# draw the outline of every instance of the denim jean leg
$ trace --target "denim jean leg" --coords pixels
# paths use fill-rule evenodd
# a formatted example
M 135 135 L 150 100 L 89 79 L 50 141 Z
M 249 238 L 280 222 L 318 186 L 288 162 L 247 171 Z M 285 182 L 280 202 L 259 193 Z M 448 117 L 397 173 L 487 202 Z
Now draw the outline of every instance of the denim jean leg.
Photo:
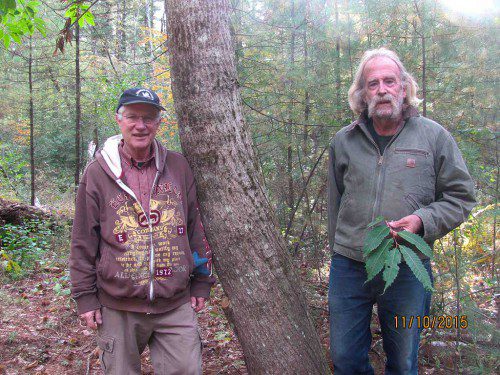
M 395 281 L 384 294 L 378 296 L 377 301 L 379 319 L 382 331 L 384 350 L 387 357 L 385 375 L 411 375 L 418 374 L 418 350 L 421 328 L 421 320 L 429 311 L 431 293 L 425 290 L 422 284 L 418 281 L 409 267 L 404 262 L 400 267 L 399 273 Z M 429 260 L 425 260 L 424 265 L 432 278 Z M 405 317 L 405 323 L 401 318 Z M 420 328 L 418 323 L 420 318 Z
M 363 263 L 352 260 L 338 254 L 333 254 L 331 268 L 329 286 L 330 334 L 330 352 L 334 367 L 334 375 L 374 374 L 373 369 L 369 362 L 368 354 L 372 340 L 370 325 L 374 300 L 370 294 L 370 286 L 363 284 L 366 280 L 366 273 Z

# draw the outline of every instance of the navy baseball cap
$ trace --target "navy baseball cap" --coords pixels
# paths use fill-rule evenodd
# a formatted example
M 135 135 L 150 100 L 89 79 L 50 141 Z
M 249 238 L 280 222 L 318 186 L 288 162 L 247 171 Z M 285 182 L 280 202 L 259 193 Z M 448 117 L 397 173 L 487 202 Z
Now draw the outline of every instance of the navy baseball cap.
M 143 103 L 152 105 L 161 111 L 166 109 L 160 105 L 160 101 L 158 95 L 153 91 L 149 89 L 141 88 L 132 88 L 124 91 L 120 97 L 118 105 L 115 112 L 118 112 L 119 108 L 127 105 L 132 104 Z

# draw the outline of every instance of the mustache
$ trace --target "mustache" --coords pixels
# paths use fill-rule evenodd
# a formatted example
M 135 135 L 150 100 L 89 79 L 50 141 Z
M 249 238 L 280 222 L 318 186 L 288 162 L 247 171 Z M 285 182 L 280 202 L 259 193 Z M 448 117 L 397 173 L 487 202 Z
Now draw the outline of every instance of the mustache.
M 389 102 L 393 103 L 395 101 L 395 97 L 393 95 L 389 94 L 385 94 L 384 96 L 380 97 L 374 97 L 372 100 L 372 104 L 374 105 L 378 104 L 382 102 Z

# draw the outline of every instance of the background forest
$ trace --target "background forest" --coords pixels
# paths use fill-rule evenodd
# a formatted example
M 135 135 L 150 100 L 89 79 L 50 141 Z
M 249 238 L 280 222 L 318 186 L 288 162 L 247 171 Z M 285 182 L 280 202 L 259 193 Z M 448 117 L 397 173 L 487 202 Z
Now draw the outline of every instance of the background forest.
M 318 321 L 324 316 L 329 260 L 326 208 L 327 170 L 327 147 L 335 132 L 355 119 L 347 103 L 347 93 L 360 57 L 365 50 L 385 46 L 396 51 L 420 84 L 421 113 L 445 126 L 456 139 L 474 179 L 479 203 L 468 222 L 435 244 L 434 285 L 433 315 L 467 315 L 468 327 L 464 330 L 447 329 L 423 331 L 421 365 L 434 373 L 493 373 L 498 369 L 500 332 L 497 253 L 498 235 L 497 229 L 499 152 L 497 123 L 499 66 L 498 31 L 498 2 L 491 1 L 490 8 L 479 16 L 466 16 L 447 7 L 440 0 L 232 0 L 232 26 L 242 100 L 269 198 L 279 220 L 280 230 L 302 275 Z M 4 14 L 0 27 L 0 198 L 47 207 L 57 214 L 72 216 L 75 187 L 92 151 L 108 137 L 119 132 L 113 117 L 118 96 L 126 87 L 145 86 L 157 91 L 166 109 L 158 137 L 170 148 L 181 151 L 171 89 L 165 2 L 153 0 L 105 0 L 83 1 L 40 0 L 20 2 L 34 24 L 24 32 Z M 57 296 L 66 297 L 69 285 L 65 262 L 70 228 L 67 224 L 51 225 L 35 220 L 18 224 L 5 224 L 1 229 L 0 304 L 22 303 L 3 288 L 32 275 L 33 270 L 60 271 L 42 287 L 57 288 Z M 2 345 L 13 345 L 16 335 L 3 338 Z M 218 334 L 218 341 L 227 343 L 234 336 Z M 0 365 L 10 357 L 0 355 Z M 224 373 L 222 364 L 214 373 Z M 328 325 L 318 323 L 319 332 Z M 374 346 L 376 356 L 383 350 Z

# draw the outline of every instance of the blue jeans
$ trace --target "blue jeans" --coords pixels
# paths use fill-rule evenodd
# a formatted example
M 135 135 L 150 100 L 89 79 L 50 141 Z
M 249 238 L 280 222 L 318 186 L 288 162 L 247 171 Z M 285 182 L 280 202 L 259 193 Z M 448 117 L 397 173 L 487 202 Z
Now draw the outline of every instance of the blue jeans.
M 367 276 L 364 264 L 335 253 L 332 258 L 329 286 L 330 334 L 330 349 L 335 375 L 374 374 L 368 355 L 371 346 L 372 338 L 370 327 L 373 305 L 377 303 L 379 320 L 382 332 L 383 345 L 387 358 L 384 374 L 418 374 L 417 355 L 421 329 L 417 327 L 416 316 L 428 315 L 429 311 L 431 295 L 416 278 L 405 263 L 400 264 L 400 271 L 394 283 L 383 293 L 384 283 L 381 273 L 368 283 L 365 284 Z M 422 261 L 432 279 L 429 259 Z M 406 317 L 407 327 L 403 327 L 400 317 Z M 411 328 L 408 327 L 408 321 L 412 315 L 414 320 Z M 399 317 L 397 323 L 394 317 Z

